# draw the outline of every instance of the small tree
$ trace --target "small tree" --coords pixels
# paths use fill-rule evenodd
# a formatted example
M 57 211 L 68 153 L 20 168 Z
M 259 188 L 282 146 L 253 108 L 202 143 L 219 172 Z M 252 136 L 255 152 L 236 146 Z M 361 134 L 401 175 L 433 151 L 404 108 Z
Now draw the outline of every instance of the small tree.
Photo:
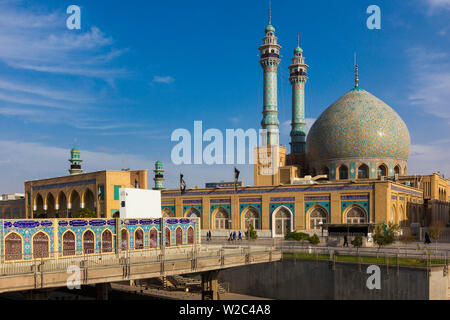
M 97 216 L 95 211 L 86 208 L 82 208 L 84 209 L 80 209 L 77 213 L 75 213 L 73 217 L 76 218 L 96 218 Z
M 402 235 L 398 237 L 398 240 L 402 243 L 406 245 L 407 245 L 415 241 L 416 237 L 413 235 L 410 229 L 411 228 L 404 228 L 403 231 Z
M 351 242 L 352 245 L 357 248 L 357 252 L 359 252 L 359 248 L 362 247 L 363 241 L 362 235 L 359 233 L 358 233 Z
M 437 249 L 437 243 L 441 235 L 441 234 L 445 228 L 445 225 L 440 221 L 435 221 L 430 225 L 429 230 L 429 234 L 431 238 L 435 241 L 436 245 L 436 251 Z
M 396 236 L 395 236 L 399 229 L 399 225 L 391 223 L 390 221 L 387 227 L 383 222 L 383 224 L 379 224 L 375 226 L 374 242 L 378 245 L 377 256 L 378 259 L 379 250 L 380 250 L 382 246 L 387 246 L 385 245 L 392 244 L 395 240 Z
M 320 239 L 317 234 L 314 234 L 311 238 L 310 236 L 308 240 L 311 244 L 316 245 L 320 243 Z
M 256 240 L 258 237 L 257 233 L 252 224 L 250 222 L 250 224 L 247 231 L 245 233 L 246 239 L 249 240 Z

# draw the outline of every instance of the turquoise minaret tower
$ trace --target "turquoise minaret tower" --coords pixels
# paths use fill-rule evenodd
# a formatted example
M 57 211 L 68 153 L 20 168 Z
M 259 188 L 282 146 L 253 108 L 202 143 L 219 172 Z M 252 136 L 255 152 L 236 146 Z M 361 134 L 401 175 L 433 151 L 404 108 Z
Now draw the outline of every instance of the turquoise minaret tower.
M 70 175 L 73 175 L 80 174 L 84 171 L 81 168 L 81 162 L 83 161 L 81 158 L 80 154 L 80 150 L 74 146 L 71 150 L 71 157 L 69 160 L 69 161 L 71 164 L 69 171 Z
M 275 29 L 271 24 L 271 9 L 269 9 L 269 23 L 265 30 L 265 36 L 263 39 L 263 44 L 259 47 L 260 53 L 260 63 L 263 69 L 263 80 L 264 84 L 263 91 L 263 119 L 261 123 L 263 129 L 267 131 L 267 136 L 262 145 L 275 146 L 279 145 L 279 125 L 277 99 L 277 69 L 280 63 L 279 52 L 281 47 L 277 42 L 277 38 L 275 35 Z
M 155 185 L 153 189 L 154 190 L 160 190 L 164 189 L 164 177 L 163 172 L 164 174 L 163 163 L 159 160 L 155 162 L 155 169 L 154 171 L 155 175 L 154 179 Z
M 295 157 L 300 156 L 304 156 L 305 152 L 306 138 L 305 105 L 304 92 L 305 84 L 307 80 L 307 73 L 308 65 L 305 64 L 305 59 L 303 56 L 303 51 L 299 46 L 299 34 L 297 37 L 297 46 L 294 51 L 294 56 L 292 60 L 292 64 L 289 66 L 290 74 L 290 80 L 292 87 L 292 119 L 291 126 L 292 128 L 290 133 L 291 139 L 290 146 L 291 144 L 291 154 Z

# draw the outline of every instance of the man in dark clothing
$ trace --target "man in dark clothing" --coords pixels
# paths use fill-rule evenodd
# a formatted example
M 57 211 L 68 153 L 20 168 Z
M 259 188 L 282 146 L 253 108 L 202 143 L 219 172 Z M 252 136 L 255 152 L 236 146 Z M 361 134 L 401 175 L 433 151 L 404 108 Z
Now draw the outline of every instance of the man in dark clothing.
M 429 235 L 427 231 L 425 234 L 425 242 L 423 243 L 428 244 L 432 243 L 431 242 L 430 236 Z
M 348 242 L 347 235 L 344 235 L 344 242 L 343 247 L 347 246 L 348 248 Z

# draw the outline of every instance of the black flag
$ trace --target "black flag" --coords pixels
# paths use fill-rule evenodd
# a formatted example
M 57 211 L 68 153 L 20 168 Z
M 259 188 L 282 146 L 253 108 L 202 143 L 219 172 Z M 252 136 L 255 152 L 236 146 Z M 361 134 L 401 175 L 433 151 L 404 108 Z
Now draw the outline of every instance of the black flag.
M 180 173 L 180 189 L 181 193 L 184 193 L 186 188 L 186 184 L 183 178 L 183 174 Z
M 240 172 L 235 166 L 234 168 L 234 183 L 235 191 L 237 191 L 237 185 L 239 177 Z

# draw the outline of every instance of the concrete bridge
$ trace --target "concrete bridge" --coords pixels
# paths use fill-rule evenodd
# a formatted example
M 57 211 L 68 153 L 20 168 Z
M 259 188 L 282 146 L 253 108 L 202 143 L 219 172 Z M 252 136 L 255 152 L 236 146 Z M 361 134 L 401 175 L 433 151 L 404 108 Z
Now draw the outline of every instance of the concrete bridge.
M 47 289 L 78 285 L 96 285 L 101 298 L 107 298 L 108 283 L 130 280 L 135 280 L 166 276 L 197 273 L 202 275 L 202 288 L 206 299 L 217 299 L 217 275 L 220 270 L 253 264 L 273 262 L 281 260 L 281 251 L 269 246 L 242 246 L 210 245 L 208 246 L 195 246 L 183 248 L 167 248 L 160 250 L 151 249 L 122 251 L 108 254 L 103 253 L 55 259 L 51 258 L 12 262 L 0 264 L 0 293 L 27 291 L 26 297 L 30 299 L 42 299 L 46 297 Z

